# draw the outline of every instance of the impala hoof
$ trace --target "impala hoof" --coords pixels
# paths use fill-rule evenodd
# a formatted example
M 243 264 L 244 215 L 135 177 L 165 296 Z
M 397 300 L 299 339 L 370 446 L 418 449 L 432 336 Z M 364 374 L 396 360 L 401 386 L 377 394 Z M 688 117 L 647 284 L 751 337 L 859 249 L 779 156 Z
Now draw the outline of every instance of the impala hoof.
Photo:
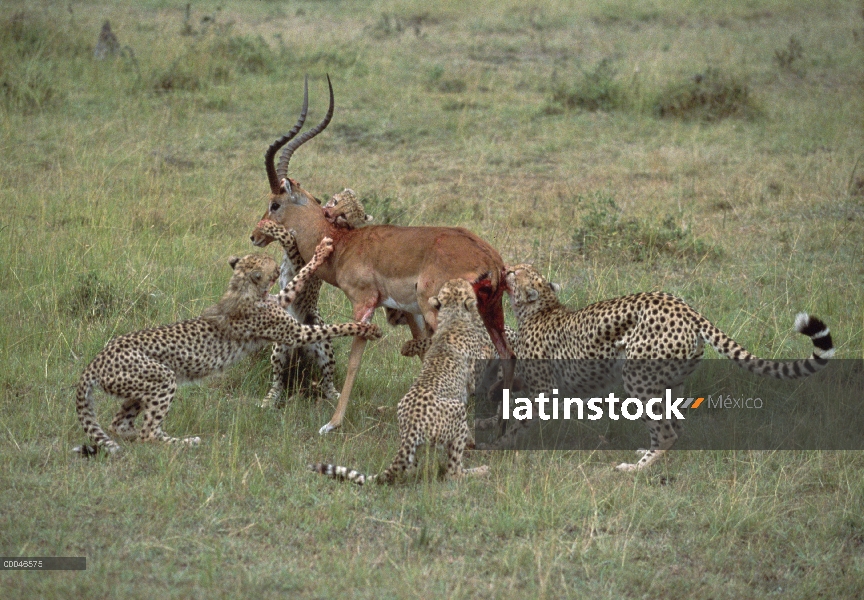
M 319 435 L 323 435 L 328 433 L 331 431 L 335 430 L 340 425 L 334 425 L 330 423 L 327 423 L 319 429 Z

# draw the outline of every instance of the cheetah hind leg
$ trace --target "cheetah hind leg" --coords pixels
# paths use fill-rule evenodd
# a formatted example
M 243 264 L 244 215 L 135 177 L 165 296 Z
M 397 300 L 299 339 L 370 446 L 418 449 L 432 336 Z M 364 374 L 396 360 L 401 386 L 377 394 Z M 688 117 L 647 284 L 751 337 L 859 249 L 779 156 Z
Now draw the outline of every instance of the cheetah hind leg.
M 271 386 L 264 398 L 258 405 L 262 408 L 267 408 L 271 407 L 280 408 L 285 405 L 282 396 L 285 389 L 286 381 L 288 375 L 289 361 L 291 350 L 289 346 L 281 344 L 274 344 L 271 354 L 270 360 L 271 364 Z
M 119 438 L 127 440 L 133 440 L 139 438 L 139 433 L 135 427 L 134 422 L 141 410 L 142 406 L 138 398 L 127 399 L 122 405 L 121 408 L 115 416 L 110 426 L 110 430 Z
M 615 470 L 626 472 L 638 471 L 649 467 L 666 453 L 676 442 L 681 428 L 679 423 L 666 420 L 653 420 L 643 416 L 648 428 L 650 437 L 650 448 L 646 451 L 637 451 L 642 455 L 637 463 L 620 463 Z M 657 389 L 648 391 L 642 399 L 644 405 L 648 398 L 662 397 L 666 391 Z M 673 387 L 671 396 L 676 397 L 683 395 L 683 383 Z M 633 397 L 639 397 L 634 395 L 632 391 L 628 389 L 628 393 Z
M 399 476 L 405 474 L 409 474 L 416 469 L 416 455 L 418 442 L 415 436 L 408 434 L 403 437 L 397 454 L 390 466 L 375 478 L 376 483 L 381 484 L 394 484 Z
M 314 359 L 321 373 L 321 378 L 319 386 L 320 392 L 326 400 L 333 402 L 337 402 L 341 395 L 334 385 L 335 377 L 335 361 L 332 343 L 330 340 L 320 340 L 322 341 L 304 347 L 304 351 Z
M 148 389 L 142 393 L 140 402 L 143 408 L 143 423 L 139 433 L 139 438 L 143 441 L 159 441 L 172 444 L 181 443 L 192 446 L 198 445 L 200 441 L 199 437 L 176 438 L 168 435 L 161 428 L 162 423 L 169 409 L 177 389 L 176 377 L 172 371 L 166 367 L 158 364 L 157 369 L 162 377 L 150 379 Z
M 471 468 L 465 468 L 462 461 L 464 452 L 469 435 L 467 424 L 466 423 L 463 433 L 459 434 L 458 439 L 452 441 L 447 445 L 448 461 L 445 476 L 450 478 L 457 479 L 467 476 L 484 476 L 489 473 L 489 469 L 488 465 Z

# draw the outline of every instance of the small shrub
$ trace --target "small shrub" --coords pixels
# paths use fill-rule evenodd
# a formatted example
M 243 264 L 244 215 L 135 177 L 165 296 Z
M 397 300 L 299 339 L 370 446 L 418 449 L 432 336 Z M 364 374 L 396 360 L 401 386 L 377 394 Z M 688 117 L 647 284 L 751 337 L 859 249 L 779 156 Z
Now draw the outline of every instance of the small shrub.
M 121 301 L 118 293 L 113 285 L 100 279 L 94 272 L 79 276 L 74 287 L 61 301 L 67 313 L 74 317 L 91 320 L 109 317 L 119 305 Z
M 38 57 L 43 60 L 54 57 L 68 57 L 90 53 L 90 46 L 77 29 L 50 19 L 37 12 L 21 11 L 0 19 L 0 50 L 11 51 L 20 58 Z
M 610 59 L 604 58 L 595 65 L 593 69 L 582 72 L 580 80 L 574 85 L 559 83 L 553 88 L 550 106 L 546 110 L 547 114 L 556 114 L 569 109 L 577 109 L 589 111 L 610 111 L 623 108 L 627 105 L 627 95 L 623 86 L 616 78 L 617 73 Z
M 65 313 L 73 317 L 86 320 L 101 320 L 111 318 L 120 310 L 146 311 L 152 314 L 156 311 L 150 294 L 144 292 L 133 294 L 120 290 L 113 284 L 100 278 L 95 272 L 79 275 L 72 289 L 60 298 L 61 308 Z
M 50 72 L 50 66 L 46 63 L 33 60 L 18 64 L 6 71 L 0 64 L 0 92 L 3 102 L 8 108 L 28 114 L 49 108 L 55 108 L 63 104 L 66 97 L 66 90 L 58 87 L 58 80 Z
M 621 212 L 612 198 L 599 195 L 588 199 L 579 196 L 578 202 L 587 204 L 587 209 L 580 221 L 580 226 L 572 235 L 573 249 L 585 256 L 612 257 L 618 261 L 622 258 L 635 262 L 651 261 L 663 255 L 681 259 L 699 259 L 710 254 L 718 255 L 718 251 L 705 242 L 694 237 L 690 231 L 677 225 L 673 217 L 667 215 L 660 223 L 634 218 L 622 218 Z
M 800 73 L 800 69 L 796 69 L 795 64 L 799 65 L 804 56 L 803 48 L 797 37 L 793 35 L 790 38 L 786 48 L 776 50 L 774 54 L 774 61 L 780 69 Z
M 448 78 L 446 79 L 442 79 L 436 86 L 438 90 L 443 93 L 459 93 L 463 92 L 467 89 L 467 85 L 464 80 L 456 78 Z
M 372 36 L 380 39 L 393 36 L 397 36 L 403 32 L 405 28 L 401 19 L 397 16 L 386 13 L 382 13 L 381 17 L 371 28 Z
M 702 74 L 697 74 L 684 83 L 671 85 L 659 95 L 655 107 L 656 113 L 661 117 L 714 121 L 730 117 L 748 118 L 755 116 L 758 112 L 747 84 L 733 77 L 722 74 L 718 69 L 709 68 Z
M 202 85 L 202 80 L 196 72 L 180 61 L 177 61 L 164 72 L 155 74 L 153 85 L 154 90 L 158 92 L 168 92 L 177 90 L 194 91 L 201 89 Z
M 266 42 L 261 36 L 239 36 L 218 37 L 213 41 L 211 48 L 213 56 L 231 63 L 240 73 L 268 73 L 272 71 L 275 59 L 275 55 Z
M 373 215 L 374 219 L 373 224 L 391 224 L 395 223 L 406 213 L 406 209 L 398 209 L 397 206 L 399 202 L 397 198 L 390 196 L 379 196 L 375 193 L 363 197 L 361 201 L 367 213 Z
M 431 90 L 436 90 L 443 93 L 459 93 L 463 92 L 468 88 L 466 83 L 462 78 L 446 77 L 444 68 L 439 65 L 434 67 L 430 72 L 427 87 Z

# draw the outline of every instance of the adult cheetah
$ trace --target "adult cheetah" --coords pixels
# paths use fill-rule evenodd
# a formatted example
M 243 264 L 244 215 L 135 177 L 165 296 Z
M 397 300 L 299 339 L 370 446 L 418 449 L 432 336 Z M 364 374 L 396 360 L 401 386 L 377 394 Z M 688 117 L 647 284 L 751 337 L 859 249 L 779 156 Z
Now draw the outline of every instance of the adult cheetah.
M 94 454 L 101 448 L 114 453 L 120 446 L 106 434 L 96 421 L 93 405 L 93 390 L 99 386 L 105 393 L 121 398 L 122 404 L 110 427 L 118 437 L 198 445 L 199 437 L 175 438 L 163 432 L 161 427 L 179 383 L 195 381 L 226 368 L 271 341 L 297 346 L 324 339 L 342 336 L 380 337 L 380 331 L 375 325 L 358 323 L 323 326 L 301 325 L 275 302 L 267 293 L 278 277 L 277 265 L 271 257 L 263 254 L 253 254 L 240 258 L 232 257 L 229 262 L 233 272 L 228 288 L 219 303 L 205 310 L 200 317 L 168 325 L 122 335 L 110 341 L 84 371 L 77 386 L 77 413 L 82 426 L 96 446 L 79 446 L 74 450 L 86 455 Z M 325 238 L 316 249 L 313 259 L 279 294 L 278 302 L 286 306 L 293 300 L 314 271 L 332 251 L 332 240 Z M 134 421 L 143 410 L 143 426 L 136 432 Z
M 560 359 L 517 363 L 517 374 L 533 389 L 543 389 L 551 381 L 576 382 L 577 389 L 601 389 L 611 384 L 620 376 L 629 395 L 643 401 L 662 396 L 667 388 L 672 389 L 674 396 L 681 396 L 684 380 L 698 365 L 706 343 L 741 367 L 759 375 L 783 379 L 806 377 L 824 368 L 835 352 L 828 327 L 818 318 L 802 313 L 796 317 L 795 329 L 812 340 L 814 348 L 811 358 L 785 362 L 762 359 L 754 356 L 679 298 L 662 292 L 640 293 L 599 302 L 578 310 L 572 310 L 561 304 L 556 296 L 557 286 L 546 281 L 540 273 L 530 265 L 520 265 L 507 269 L 505 276 L 518 326 L 518 336 L 513 349 L 518 359 Z M 675 443 L 681 426 L 675 421 L 645 418 L 650 434 L 650 447 L 636 464 L 622 463 L 616 468 L 623 471 L 641 470 L 652 464 Z M 618 359 L 643 359 L 625 361 L 620 374 L 615 370 Z M 569 369 L 567 373 L 550 373 L 554 368 Z
M 445 474 L 454 477 L 486 474 L 489 468 L 485 466 L 467 469 L 463 466 L 462 456 L 470 435 L 466 419 L 466 407 L 468 380 L 473 378 L 473 362 L 482 352 L 482 338 L 476 334 L 483 326 L 477 307 L 477 301 L 472 285 L 460 278 L 445 282 L 437 295 L 428 300 L 438 312 L 438 328 L 425 355 L 420 373 L 398 405 L 397 410 L 400 438 L 400 448 L 390 467 L 379 475 L 367 475 L 345 467 L 322 463 L 308 466 L 312 471 L 340 480 L 347 480 L 359 485 L 372 482 L 392 484 L 400 474 L 415 467 L 417 446 L 423 443 L 445 448 L 449 456 Z

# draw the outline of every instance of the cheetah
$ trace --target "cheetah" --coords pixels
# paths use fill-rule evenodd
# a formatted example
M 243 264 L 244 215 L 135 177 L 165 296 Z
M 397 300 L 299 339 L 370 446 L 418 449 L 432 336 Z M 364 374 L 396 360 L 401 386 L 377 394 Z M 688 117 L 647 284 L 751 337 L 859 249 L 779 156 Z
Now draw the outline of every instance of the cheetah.
M 332 344 L 329 339 L 322 339 L 298 349 L 289 345 L 276 343 L 271 353 L 271 387 L 259 405 L 263 408 L 272 406 L 278 408 L 284 406 L 282 395 L 297 358 L 296 351 L 300 351 L 318 366 L 321 376 L 318 388 L 325 399 L 336 402 L 340 395 L 334 384 L 335 374 L 335 361 Z M 283 258 L 280 268 L 280 286 L 284 287 L 304 266 L 304 262 L 299 252 L 293 235 L 280 225 L 271 220 L 263 220 L 256 226 L 263 232 L 277 240 L 283 246 Z M 312 277 L 298 294 L 295 299 L 285 310 L 301 324 L 322 326 L 326 325 L 318 310 L 318 302 L 322 281 L 316 277 Z
M 795 321 L 796 331 L 809 337 L 815 346 L 811 358 L 787 362 L 760 359 L 747 351 L 681 299 L 663 292 L 640 293 L 599 302 L 578 310 L 572 310 L 561 304 L 556 295 L 558 287 L 546 281 L 540 273 L 530 265 L 520 265 L 507 269 L 505 276 L 518 326 L 518 337 L 513 348 L 518 359 L 565 359 L 560 361 L 526 361 L 524 378 L 530 386 L 541 386 L 560 374 L 531 372 L 532 368 L 551 369 L 553 364 L 569 370 L 563 377 L 586 389 L 606 387 L 621 378 L 628 394 L 643 401 L 660 396 L 670 387 L 674 396 L 682 396 L 684 379 L 697 367 L 706 343 L 744 369 L 759 375 L 783 379 L 806 377 L 823 369 L 835 352 L 829 328 L 818 318 L 800 312 Z M 644 420 L 650 432 L 650 447 L 636 464 L 622 463 L 616 467 L 621 471 L 643 470 L 660 458 L 676 441 L 681 428 L 677 421 L 651 420 L 646 416 Z M 614 369 L 618 359 L 650 359 L 626 361 L 618 373 Z
M 271 341 L 296 346 L 327 338 L 343 336 L 381 337 L 376 325 L 357 323 L 323 326 L 301 325 L 279 306 L 292 302 L 307 280 L 333 250 L 332 240 L 326 237 L 316 249 L 313 259 L 279 294 L 278 303 L 269 296 L 269 290 L 278 277 L 277 263 L 268 255 L 254 254 L 228 260 L 233 272 L 228 288 L 219 303 L 207 309 L 197 318 L 122 335 L 110 341 L 82 373 L 76 392 L 78 417 L 84 429 L 96 446 L 78 446 L 73 450 L 85 455 L 95 454 L 101 448 L 113 454 L 120 446 L 106 434 L 96 421 L 93 405 L 93 390 L 97 387 L 123 401 L 110 427 L 119 438 L 198 445 L 200 437 L 174 438 L 163 432 L 162 422 L 170 407 L 178 384 L 198 380 L 226 368 Z M 140 431 L 136 431 L 134 420 L 143 410 L 143 422 Z
M 438 327 L 432 339 L 432 343 L 425 355 L 420 373 L 406 394 L 398 403 L 397 414 L 400 436 L 400 448 L 391 466 L 379 475 L 366 475 L 345 467 L 322 463 L 309 466 L 310 470 L 335 479 L 347 480 L 359 485 L 371 482 L 392 484 L 400 474 L 414 468 L 417 446 L 423 443 L 446 448 L 449 457 L 445 474 L 456 478 L 466 475 L 482 475 L 488 473 L 488 465 L 469 469 L 463 467 L 462 456 L 470 435 L 466 418 L 467 382 L 473 375 L 473 359 L 482 353 L 482 338 L 477 335 L 477 329 L 484 329 L 476 307 L 477 301 L 471 284 L 461 279 L 455 279 L 444 283 L 437 296 L 429 299 L 430 305 L 438 311 Z
M 419 339 L 411 339 L 404 342 L 400 350 L 401 355 L 407 357 L 412 357 L 416 356 L 422 359 L 432 344 L 432 338 L 421 338 Z M 480 326 L 476 333 L 483 341 L 481 353 L 475 358 L 484 359 L 488 359 L 499 358 L 486 329 L 480 320 Z M 515 344 L 518 332 L 509 326 L 505 325 L 504 329 L 505 337 L 512 348 Z M 402 324 L 400 323 L 391 323 L 394 324 Z
M 367 222 L 372 221 L 374 217 L 366 213 L 362 204 L 351 189 L 346 188 L 340 193 L 335 195 L 323 206 L 325 218 L 330 222 L 338 226 L 350 229 L 362 226 Z

